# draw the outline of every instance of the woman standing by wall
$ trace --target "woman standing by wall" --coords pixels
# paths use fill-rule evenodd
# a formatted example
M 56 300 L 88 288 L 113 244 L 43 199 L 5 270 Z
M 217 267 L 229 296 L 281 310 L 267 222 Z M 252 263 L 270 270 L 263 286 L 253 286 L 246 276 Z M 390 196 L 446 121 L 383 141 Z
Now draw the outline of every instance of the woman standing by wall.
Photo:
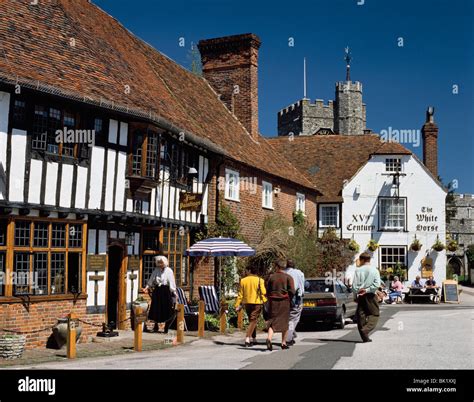
M 268 298 L 268 314 L 267 327 L 268 331 L 267 344 L 267 349 L 272 351 L 272 337 L 274 332 L 282 332 L 282 349 L 289 349 L 286 343 L 286 339 L 289 325 L 290 309 L 290 303 L 295 293 L 294 281 L 291 276 L 282 271 L 286 268 L 286 260 L 276 260 L 275 267 L 276 272 L 271 275 L 267 282 L 266 287 Z
M 146 293 L 151 294 L 151 305 L 148 316 L 149 320 L 155 321 L 155 326 L 154 330 L 158 332 L 158 323 L 165 323 L 164 329 L 164 333 L 167 333 L 173 317 L 175 313 L 174 308 L 176 297 L 176 285 L 173 271 L 168 265 L 169 263 L 167 258 L 163 256 L 155 256 L 155 263 L 156 267 L 152 273 L 146 287 L 142 290 Z

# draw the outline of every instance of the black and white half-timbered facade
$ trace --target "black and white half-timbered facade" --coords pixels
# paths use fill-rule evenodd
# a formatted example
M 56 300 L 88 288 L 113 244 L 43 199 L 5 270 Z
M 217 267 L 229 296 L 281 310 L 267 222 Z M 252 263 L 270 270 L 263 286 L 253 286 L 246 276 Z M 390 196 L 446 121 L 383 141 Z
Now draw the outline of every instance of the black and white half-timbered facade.
M 1 175 L 0 266 L 5 275 L 31 274 L 32 281 L 3 285 L 1 296 L 8 298 L 26 297 L 30 300 L 65 297 L 78 298 L 86 294 L 86 311 L 90 314 L 106 315 L 106 319 L 124 326 L 130 304 L 147 281 L 154 267 L 153 257 L 158 254 L 167 255 L 179 286 L 186 289 L 190 286 L 190 260 L 183 253 L 189 247 L 192 231 L 207 220 L 209 156 L 208 151 L 155 124 L 121 113 L 17 86 L 2 85 L 0 93 L 0 165 Z

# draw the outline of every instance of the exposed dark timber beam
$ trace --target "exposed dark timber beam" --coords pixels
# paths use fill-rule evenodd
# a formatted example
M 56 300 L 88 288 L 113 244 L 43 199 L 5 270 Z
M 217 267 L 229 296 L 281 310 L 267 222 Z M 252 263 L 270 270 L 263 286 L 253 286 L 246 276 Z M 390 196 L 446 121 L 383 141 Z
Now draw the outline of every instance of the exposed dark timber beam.
M 65 219 L 68 215 L 70 213 L 66 212 L 58 212 L 58 217 L 61 219 Z
M 9 207 L 4 207 L 0 208 L 0 214 L 4 215 L 8 215 L 12 213 L 13 209 Z
M 30 213 L 30 209 L 26 208 L 21 208 L 19 209 L 19 213 L 21 216 L 25 216 L 29 214 Z
M 51 215 L 51 211 L 47 210 L 40 210 L 39 214 L 41 218 L 42 217 L 49 217 Z

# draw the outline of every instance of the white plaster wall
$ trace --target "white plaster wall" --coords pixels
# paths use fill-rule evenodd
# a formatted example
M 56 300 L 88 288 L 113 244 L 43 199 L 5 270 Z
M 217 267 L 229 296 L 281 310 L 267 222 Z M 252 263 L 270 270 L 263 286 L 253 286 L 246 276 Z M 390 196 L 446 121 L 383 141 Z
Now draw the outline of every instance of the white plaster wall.
M 395 189 L 392 185 L 392 176 L 385 174 L 385 160 L 388 156 L 376 155 L 345 185 L 342 193 L 344 200 L 342 208 L 342 238 L 354 238 L 361 247 L 361 252 L 365 250 L 370 239 L 374 238 L 380 245 L 393 246 L 407 246 L 408 250 L 414 238 L 415 234 L 423 245 L 422 250 L 416 253 L 411 251 L 407 252 L 408 274 L 408 280 L 413 280 L 421 271 L 421 260 L 428 254 L 433 260 L 435 280 L 439 283 L 446 278 L 446 255 L 445 251 L 439 253 L 430 249 L 438 236 L 445 244 L 445 201 L 446 193 L 440 186 L 427 172 L 421 162 L 412 156 L 400 156 L 403 164 L 403 172 L 407 175 L 400 178 L 400 184 L 399 197 L 406 197 L 407 231 L 397 232 L 378 231 L 378 196 L 395 196 Z M 429 216 L 437 221 L 425 224 L 429 226 L 437 226 L 437 230 L 431 231 L 418 227 L 420 223 L 417 219 L 417 215 L 422 213 L 423 208 L 430 208 Z M 374 225 L 376 230 L 349 230 L 347 226 L 354 223 L 354 215 L 363 218 L 364 224 Z M 373 253 L 375 263 L 380 264 L 379 250 Z M 355 195 L 357 186 L 360 188 L 360 196 Z

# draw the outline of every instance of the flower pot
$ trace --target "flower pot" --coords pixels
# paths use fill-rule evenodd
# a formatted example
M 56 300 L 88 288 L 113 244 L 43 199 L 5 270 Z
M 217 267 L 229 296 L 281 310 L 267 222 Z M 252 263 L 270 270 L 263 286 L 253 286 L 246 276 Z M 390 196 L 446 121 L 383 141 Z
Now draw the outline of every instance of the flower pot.
M 20 335 L 10 335 L 0 335 L 0 358 L 9 359 L 13 359 L 20 358 L 22 355 L 25 347 L 26 341 L 26 336 Z
M 68 323 L 68 318 L 62 318 L 58 319 L 58 323 L 53 327 L 53 334 L 59 349 L 63 347 L 67 343 Z M 82 326 L 76 326 L 76 342 L 78 341 L 81 335 L 82 331 Z

